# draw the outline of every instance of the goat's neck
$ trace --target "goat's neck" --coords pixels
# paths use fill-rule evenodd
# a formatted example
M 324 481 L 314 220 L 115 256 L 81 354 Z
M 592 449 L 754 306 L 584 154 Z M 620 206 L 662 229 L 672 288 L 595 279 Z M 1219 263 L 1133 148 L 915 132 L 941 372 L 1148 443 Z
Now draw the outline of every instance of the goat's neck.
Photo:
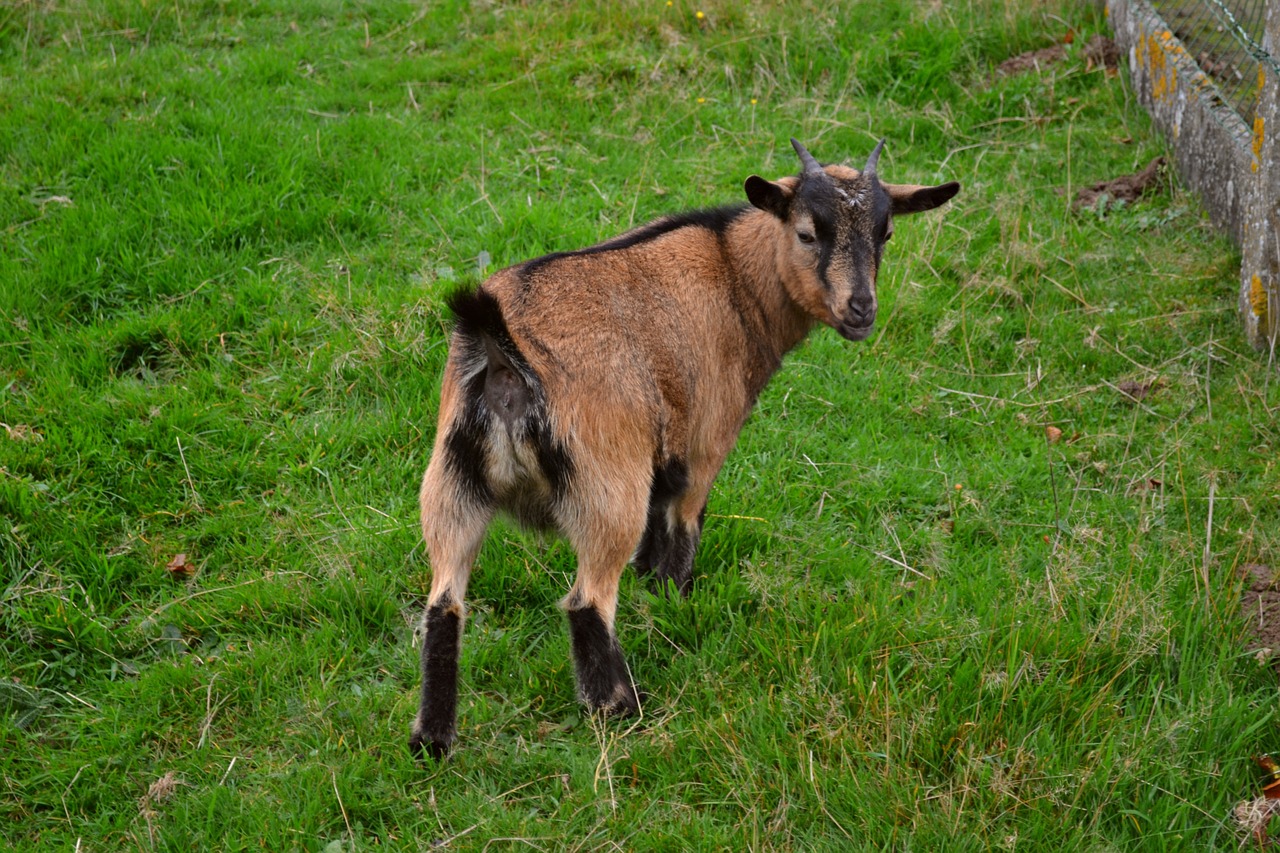
M 728 230 L 726 237 L 728 252 L 738 273 L 735 284 L 751 304 L 760 306 L 762 343 L 766 344 L 778 360 L 802 341 L 816 321 L 792 298 L 784 280 L 788 273 L 783 263 L 784 253 L 778 249 L 780 241 L 785 239 L 784 225 L 771 214 L 757 210 L 750 210 Z

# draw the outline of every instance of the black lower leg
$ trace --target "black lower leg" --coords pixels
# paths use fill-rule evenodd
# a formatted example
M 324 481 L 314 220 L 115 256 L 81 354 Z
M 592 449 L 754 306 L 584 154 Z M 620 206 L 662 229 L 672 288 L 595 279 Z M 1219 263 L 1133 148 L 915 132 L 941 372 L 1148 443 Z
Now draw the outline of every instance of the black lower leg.
M 660 565 L 670 547 L 671 539 L 665 518 L 662 513 L 651 508 L 646 528 L 636 552 L 633 562 L 639 574 L 648 574 Z
M 425 631 L 421 656 L 422 677 L 420 707 L 410 741 L 410 748 L 416 755 L 425 753 L 439 759 L 447 753 L 455 737 L 458 662 L 461 630 L 461 607 L 448 600 L 442 600 L 428 609 L 425 621 Z
M 625 715 L 636 713 L 639 709 L 639 701 L 631 682 L 619 644 L 596 609 L 589 607 L 568 610 L 568 616 L 579 689 L 582 698 L 591 708 L 608 714 Z
M 659 568 L 673 544 L 672 532 L 669 528 L 668 514 L 672 504 L 687 490 L 689 482 L 687 465 L 680 458 L 672 458 L 666 462 L 655 466 L 648 507 L 646 528 L 635 556 L 634 564 L 638 571 L 643 574 Z
M 688 595 L 692 585 L 694 558 L 700 538 L 700 527 L 691 530 L 680 527 L 668 534 L 667 547 L 654 567 L 655 580 L 661 589 L 669 579 L 674 584 L 681 595 Z

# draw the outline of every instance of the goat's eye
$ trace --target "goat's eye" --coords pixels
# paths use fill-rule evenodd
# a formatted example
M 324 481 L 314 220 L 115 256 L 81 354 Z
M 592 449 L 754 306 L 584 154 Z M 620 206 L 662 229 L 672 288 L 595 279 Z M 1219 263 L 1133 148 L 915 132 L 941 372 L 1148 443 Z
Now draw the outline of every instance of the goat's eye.
M 797 237 L 803 244 L 812 244 L 815 240 L 815 236 L 810 231 L 801 230 L 797 232 Z

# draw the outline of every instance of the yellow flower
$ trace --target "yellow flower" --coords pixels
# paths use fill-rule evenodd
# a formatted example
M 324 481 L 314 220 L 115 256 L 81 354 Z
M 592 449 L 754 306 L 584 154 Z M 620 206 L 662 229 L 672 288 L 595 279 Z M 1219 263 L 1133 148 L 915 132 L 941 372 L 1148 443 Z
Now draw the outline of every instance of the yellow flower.
M 756 98 L 752 98 L 751 97 L 750 102 L 752 105 L 756 105 L 758 102 Z
M 704 97 L 700 97 L 696 99 L 697 103 L 701 104 L 705 103 L 706 99 Z
M 695 17 L 699 20 L 703 20 L 705 17 L 704 13 L 701 11 L 697 11 Z

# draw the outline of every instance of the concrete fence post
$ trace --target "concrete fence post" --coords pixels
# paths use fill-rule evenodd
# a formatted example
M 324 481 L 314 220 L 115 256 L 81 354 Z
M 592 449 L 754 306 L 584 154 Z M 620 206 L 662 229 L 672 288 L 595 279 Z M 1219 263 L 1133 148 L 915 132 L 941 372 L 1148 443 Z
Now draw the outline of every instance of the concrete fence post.
M 1251 129 L 1249 149 L 1250 179 L 1245 201 L 1242 241 L 1242 278 L 1239 305 L 1247 336 L 1252 344 L 1259 349 L 1274 349 L 1280 327 L 1280 185 L 1280 77 L 1274 64 L 1263 62 L 1260 70 L 1261 86 L 1259 106 Z M 1274 60 L 1280 60 L 1280 0 L 1268 0 L 1263 48 Z
M 1136 95 L 1170 143 L 1176 168 L 1185 183 L 1199 194 L 1212 221 L 1230 235 L 1242 251 L 1239 311 L 1247 338 L 1253 346 L 1264 351 L 1275 346 L 1280 329 L 1280 79 L 1276 64 L 1280 59 L 1280 0 L 1267 0 L 1264 49 L 1270 56 L 1262 61 L 1259 75 L 1260 101 L 1256 116 L 1246 122 L 1225 102 L 1213 81 L 1205 74 L 1148 0 L 1106 0 L 1106 10 L 1118 45 L 1128 53 L 1130 75 Z

